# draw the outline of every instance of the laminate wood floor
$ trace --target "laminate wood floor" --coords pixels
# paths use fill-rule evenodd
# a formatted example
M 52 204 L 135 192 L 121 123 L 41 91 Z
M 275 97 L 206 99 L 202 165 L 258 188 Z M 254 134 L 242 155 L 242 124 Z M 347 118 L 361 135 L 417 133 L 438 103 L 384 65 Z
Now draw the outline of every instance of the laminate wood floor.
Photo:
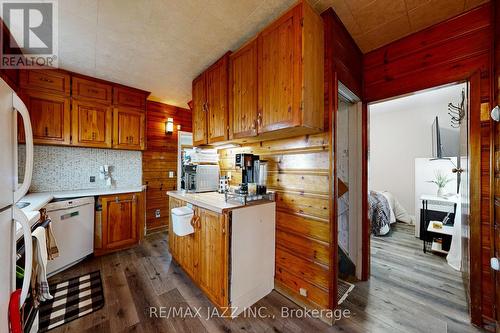
M 441 258 L 421 253 L 418 241 L 411 238 L 409 233 L 398 226 L 391 237 L 372 240 L 372 279 L 368 282 L 357 283 L 356 287 L 341 307 L 342 311 L 349 311 L 349 318 L 344 318 L 329 326 L 317 319 L 296 317 L 284 318 L 280 315 L 283 307 L 290 314 L 290 309 L 301 310 L 298 306 L 280 294 L 274 291 L 256 304 L 253 309 L 260 309 L 262 317 L 254 318 L 250 312 L 246 318 L 228 319 L 216 317 L 206 320 L 207 313 L 214 311 L 209 301 L 170 257 L 166 233 L 159 233 L 148 236 L 142 244 L 136 248 L 96 258 L 91 258 L 51 278 L 51 282 L 56 282 L 100 269 L 105 295 L 105 304 L 104 308 L 53 330 L 51 332 L 208 332 L 334 332 L 476 332 L 474 328 L 467 324 L 467 319 L 464 295 L 459 274 L 448 267 Z M 180 318 L 181 311 L 187 316 Z M 195 313 L 201 310 L 200 317 Z M 171 312 L 174 307 L 178 313 Z

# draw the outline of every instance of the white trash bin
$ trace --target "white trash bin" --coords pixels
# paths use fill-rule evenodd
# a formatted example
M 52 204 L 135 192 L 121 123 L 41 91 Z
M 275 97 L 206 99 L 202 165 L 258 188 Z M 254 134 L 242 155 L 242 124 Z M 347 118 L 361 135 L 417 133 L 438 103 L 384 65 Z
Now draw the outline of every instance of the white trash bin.
M 194 211 L 190 208 L 186 206 L 179 207 L 171 209 L 172 220 L 172 224 L 174 233 L 179 236 L 185 236 L 194 233 L 194 229 L 192 225 L 191 226 L 191 221 L 194 215 Z

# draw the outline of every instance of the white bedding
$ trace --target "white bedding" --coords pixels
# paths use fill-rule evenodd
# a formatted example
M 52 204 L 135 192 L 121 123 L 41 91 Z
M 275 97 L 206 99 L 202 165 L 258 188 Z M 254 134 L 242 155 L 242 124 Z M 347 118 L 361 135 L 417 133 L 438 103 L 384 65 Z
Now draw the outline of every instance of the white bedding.
M 386 191 L 376 191 L 384 196 L 387 200 L 389 205 L 390 211 L 390 223 L 392 224 L 397 221 L 406 222 L 404 223 L 414 224 L 414 220 L 412 216 L 408 214 L 408 213 L 402 206 L 396 198 L 390 192 Z M 387 234 L 390 230 L 389 224 L 380 229 L 380 234 L 383 235 Z

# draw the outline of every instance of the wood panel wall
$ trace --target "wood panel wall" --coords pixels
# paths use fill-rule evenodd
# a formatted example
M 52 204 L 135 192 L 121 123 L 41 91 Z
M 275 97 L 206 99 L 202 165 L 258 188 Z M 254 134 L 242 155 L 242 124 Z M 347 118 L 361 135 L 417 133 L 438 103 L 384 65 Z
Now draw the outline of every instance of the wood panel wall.
M 169 214 L 169 208 L 168 197 L 165 191 L 175 190 L 177 186 L 177 164 L 178 132 L 177 125 L 181 125 L 181 131 L 191 132 L 192 123 L 190 110 L 152 101 L 147 101 L 147 149 L 142 153 L 143 184 L 147 185 L 146 196 L 146 227 L 148 232 L 158 229 L 163 229 L 168 227 Z M 170 134 L 165 133 L 165 124 L 168 118 L 173 118 L 174 122 L 174 132 Z M 169 178 L 169 171 L 174 171 L 174 178 Z M 160 210 L 160 216 L 158 219 L 155 214 L 156 210 Z
M 275 278 L 276 288 L 298 302 L 316 308 L 329 308 L 331 299 L 330 280 L 330 268 L 332 264 L 330 257 L 332 240 L 330 236 L 329 180 L 329 133 L 325 132 L 317 135 L 253 143 L 240 148 L 220 150 L 221 174 L 231 173 L 231 184 L 236 185 L 241 182 L 241 172 L 234 168 L 234 154 L 244 152 L 256 154 L 269 163 L 268 188 L 276 192 L 277 213 L 276 246 L 276 274 Z M 307 289 L 307 296 L 300 296 L 299 288 Z
M 468 12 L 365 54 L 364 59 L 364 98 L 366 102 L 381 100 L 416 91 L 454 82 L 464 81 L 476 71 L 480 71 L 481 101 L 481 113 L 479 129 L 471 133 L 471 143 L 478 135 L 480 142 L 480 163 L 475 163 L 480 170 L 480 199 L 471 205 L 478 205 L 480 213 L 476 223 L 471 219 L 470 233 L 478 236 L 479 242 L 471 242 L 471 282 L 478 292 L 472 294 L 472 304 L 479 305 L 472 308 L 472 320 L 476 325 L 489 326 L 493 321 L 493 278 L 488 264 L 491 252 L 492 201 L 490 197 L 491 189 L 491 123 L 487 114 L 493 101 L 492 85 L 493 51 L 493 3 L 489 2 Z

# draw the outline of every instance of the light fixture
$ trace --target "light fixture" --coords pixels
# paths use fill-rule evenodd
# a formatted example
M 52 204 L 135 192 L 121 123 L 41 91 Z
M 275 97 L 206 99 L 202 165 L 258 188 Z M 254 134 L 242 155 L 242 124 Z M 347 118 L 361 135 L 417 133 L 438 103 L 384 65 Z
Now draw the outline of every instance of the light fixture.
M 165 130 L 167 134 L 169 134 L 173 133 L 174 127 L 173 118 L 167 118 L 167 121 L 165 125 Z
M 226 149 L 237 148 L 241 147 L 241 145 L 240 144 L 232 143 L 228 143 L 226 144 L 222 144 L 218 146 L 213 147 L 218 150 Z
M 490 114 L 492 119 L 497 122 L 500 121 L 500 106 L 498 105 L 493 108 Z

